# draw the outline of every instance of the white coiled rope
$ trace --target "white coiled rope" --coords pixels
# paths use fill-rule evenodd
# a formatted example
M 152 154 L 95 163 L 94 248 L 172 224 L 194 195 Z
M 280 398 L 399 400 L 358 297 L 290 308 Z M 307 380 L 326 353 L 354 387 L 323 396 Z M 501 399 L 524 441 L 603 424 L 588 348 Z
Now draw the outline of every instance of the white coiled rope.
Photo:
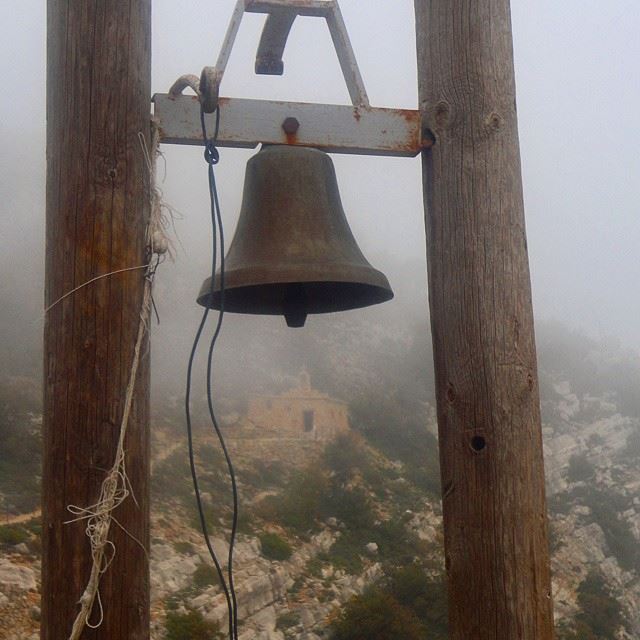
M 102 624 L 104 616 L 103 604 L 100 597 L 99 586 L 101 576 L 107 571 L 116 553 L 115 544 L 108 538 L 112 522 L 124 529 L 113 516 L 113 511 L 129 497 L 135 498 L 126 470 L 125 440 L 145 337 L 149 329 L 149 320 L 153 305 L 152 292 L 156 269 L 170 249 L 170 242 L 166 234 L 167 222 L 162 201 L 162 195 L 156 184 L 155 171 L 156 160 L 159 154 L 159 132 L 156 123 L 152 121 L 151 153 L 142 132 L 138 134 L 149 173 L 151 207 L 149 221 L 146 233 L 146 240 L 151 258 L 148 264 L 138 268 L 146 268 L 144 288 L 138 330 L 126 392 L 117 447 L 113 464 L 102 484 L 99 498 L 96 503 L 88 507 L 68 505 L 67 509 L 75 517 L 64 524 L 86 521 L 86 534 L 90 542 L 92 561 L 91 573 L 85 589 L 79 601 L 80 609 L 76 617 L 68 640 L 79 640 L 85 627 L 95 629 Z M 96 622 L 90 621 L 96 600 L 99 609 Z M 67 294 L 63 298 L 80 288 L 102 277 L 114 274 L 106 274 L 87 282 Z M 148 554 L 143 544 L 125 530 L 127 534 Z

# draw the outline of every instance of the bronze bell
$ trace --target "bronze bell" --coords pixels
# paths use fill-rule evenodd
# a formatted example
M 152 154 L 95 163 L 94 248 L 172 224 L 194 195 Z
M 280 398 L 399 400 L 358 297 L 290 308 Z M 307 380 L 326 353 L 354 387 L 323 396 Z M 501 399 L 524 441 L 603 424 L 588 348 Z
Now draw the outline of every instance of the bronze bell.
M 265 146 L 248 162 L 241 210 L 236 231 L 225 260 L 224 311 L 253 314 L 284 315 L 289 327 L 302 327 L 309 313 L 329 313 L 368 306 L 390 300 L 393 294 L 387 278 L 369 264 L 356 243 L 342 208 L 334 167 L 329 155 L 317 149 L 288 146 Z M 205 280 L 198 297 L 198 304 L 220 309 L 220 276 L 218 272 L 212 293 L 211 278 Z

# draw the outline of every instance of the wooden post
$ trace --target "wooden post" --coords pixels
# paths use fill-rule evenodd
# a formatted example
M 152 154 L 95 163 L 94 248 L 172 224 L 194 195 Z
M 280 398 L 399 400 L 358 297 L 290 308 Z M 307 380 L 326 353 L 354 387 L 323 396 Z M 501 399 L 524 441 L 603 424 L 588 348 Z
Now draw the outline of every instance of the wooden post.
M 436 377 L 445 538 L 445 557 L 449 586 L 451 640 L 550 640 L 553 636 L 553 625 L 538 384 L 518 142 L 511 25 L 509 0 L 415 0 L 420 99 L 424 127 L 433 131 L 437 144 L 423 155 L 423 166 L 430 303 Z
M 47 145 L 46 306 L 95 276 L 145 263 L 145 229 L 148 218 L 148 174 L 138 135 L 140 131 L 149 142 L 150 116 L 150 0 L 48 0 Z M 66 509 L 71 504 L 87 508 L 96 502 L 105 473 L 113 465 L 123 405 L 139 323 L 145 271 L 139 270 L 106 277 L 78 290 L 47 313 L 44 349 L 44 396 L 43 543 L 41 639 L 62 640 L 68 637 L 90 574 L 91 556 L 84 522 L 62 524 L 73 517 Z M 148 550 L 149 538 L 149 384 L 148 357 L 141 364 L 126 444 L 127 469 L 138 507 L 130 497 L 114 514 L 128 535 L 114 523 L 110 536 L 116 547 L 115 558 L 99 584 L 105 619 L 97 629 L 84 629 L 82 639 L 140 640 L 149 638 L 149 582 L 147 557 L 133 536 Z M 96 604 L 91 620 L 95 623 L 100 615 Z

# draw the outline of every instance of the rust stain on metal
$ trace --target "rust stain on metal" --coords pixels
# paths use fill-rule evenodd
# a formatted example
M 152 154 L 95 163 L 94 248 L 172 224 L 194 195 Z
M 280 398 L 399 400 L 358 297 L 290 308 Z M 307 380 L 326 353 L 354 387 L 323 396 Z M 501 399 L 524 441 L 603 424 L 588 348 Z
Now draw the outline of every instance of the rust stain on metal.
M 270 101 L 248 100 L 220 97 L 218 105 L 221 111 L 221 126 L 219 142 L 221 146 L 252 148 L 261 143 L 324 148 L 333 153 L 362 153 L 376 155 L 414 156 L 435 145 L 435 135 L 422 125 L 420 112 L 408 109 L 377 108 L 349 105 L 317 105 L 284 101 Z M 190 95 L 172 96 L 158 93 L 154 98 L 156 115 L 159 119 L 161 141 L 175 144 L 201 144 L 198 96 Z M 304 118 L 306 126 L 303 130 L 301 122 Z
M 413 124 L 419 119 L 420 115 L 418 111 L 409 109 L 398 109 L 393 111 L 406 120 L 408 123 Z
M 287 143 L 291 145 L 296 145 L 298 142 L 297 138 L 297 134 L 300 124 L 298 120 L 294 117 L 287 117 L 282 124 L 282 128 L 285 134 L 287 139 Z

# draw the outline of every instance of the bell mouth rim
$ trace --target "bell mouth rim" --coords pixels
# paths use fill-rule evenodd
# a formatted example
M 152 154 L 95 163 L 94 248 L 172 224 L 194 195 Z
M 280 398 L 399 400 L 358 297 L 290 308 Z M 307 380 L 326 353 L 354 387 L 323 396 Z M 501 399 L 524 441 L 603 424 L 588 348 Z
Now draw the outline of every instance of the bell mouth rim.
M 336 278 L 331 280 L 297 280 L 245 283 L 234 286 L 225 287 L 224 298 L 224 312 L 254 315 L 285 315 L 287 309 L 291 310 L 291 304 L 286 301 L 288 291 L 302 292 L 304 302 L 294 302 L 293 305 L 304 309 L 305 314 L 313 315 L 345 311 L 372 306 L 392 300 L 395 296 L 389 285 Z M 221 299 L 219 285 L 212 293 L 211 288 L 211 276 L 205 280 L 196 301 L 202 306 L 217 310 L 221 309 Z M 386 276 L 379 274 L 386 282 Z

